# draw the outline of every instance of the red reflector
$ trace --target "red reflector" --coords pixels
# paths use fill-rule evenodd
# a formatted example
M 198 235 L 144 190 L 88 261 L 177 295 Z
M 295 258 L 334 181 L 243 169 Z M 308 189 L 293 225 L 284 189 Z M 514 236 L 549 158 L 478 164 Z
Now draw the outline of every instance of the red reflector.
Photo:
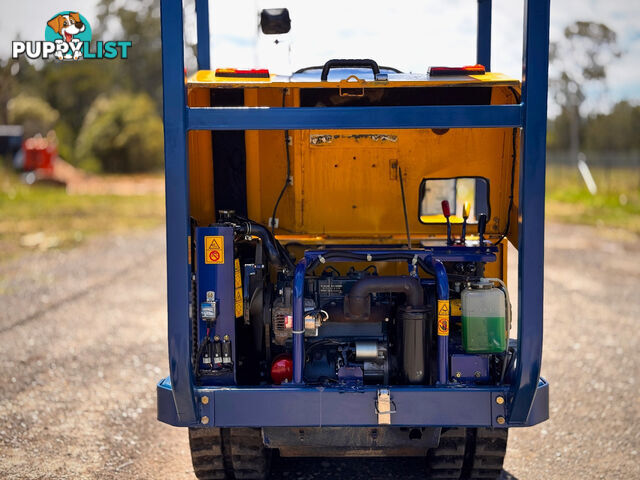
M 239 78 L 270 78 L 270 74 L 268 69 L 238 69 L 230 68 L 224 69 L 216 69 L 215 74 L 216 77 Z
M 443 76 L 466 75 L 483 75 L 486 73 L 485 66 L 478 64 L 473 66 L 453 67 L 430 67 L 428 72 L 430 76 Z
M 275 385 L 276 384 L 280 384 L 284 382 L 289 382 L 292 380 L 293 370 L 293 363 L 291 355 L 286 353 L 284 353 L 277 356 L 274 360 L 272 364 L 271 371 L 271 377 Z

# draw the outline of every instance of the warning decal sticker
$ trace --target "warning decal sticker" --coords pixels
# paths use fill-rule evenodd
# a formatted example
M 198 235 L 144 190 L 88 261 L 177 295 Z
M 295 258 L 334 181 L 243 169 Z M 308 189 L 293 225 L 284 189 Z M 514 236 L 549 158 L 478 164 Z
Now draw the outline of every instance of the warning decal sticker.
M 450 309 L 448 300 L 438 300 L 438 305 L 437 334 L 441 336 L 449 336 L 449 317 Z
M 240 265 L 239 259 L 236 258 L 234 262 L 235 278 L 235 314 L 236 318 L 243 316 L 243 294 L 241 274 Z
M 224 264 L 224 236 L 204 236 L 205 254 L 205 264 Z
M 438 335 L 443 336 L 447 336 L 449 333 L 449 318 L 447 317 L 438 317 Z

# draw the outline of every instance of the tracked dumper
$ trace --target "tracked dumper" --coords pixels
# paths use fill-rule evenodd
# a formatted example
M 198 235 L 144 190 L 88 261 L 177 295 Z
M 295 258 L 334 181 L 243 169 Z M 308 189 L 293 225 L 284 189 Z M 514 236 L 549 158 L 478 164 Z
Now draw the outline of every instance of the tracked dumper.
M 197 0 L 199 70 L 184 82 L 182 3 L 162 0 L 170 376 L 158 383 L 158 420 L 188 428 L 194 472 L 199 479 L 267 479 L 271 455 L 277 451 L 280 456 L 424 456 L 428 479 L 499 478 L 506 449 L 508 428 L 536 425 L 548 418 L 548 383 L 541 378 L 544 179 L 549 1 L 525 1 L 524 82 L 489 70 L 491 0 L 478 1 L 478 65 L 462 68 L 433 68 L 420 74 L 402 72 L 369 59 L 338 59 L 282 77 L 265 70 L 209 69 L 208 3 Z M 507 245 L 518 248 L 519 273 L 516 291 L 507 289 Z M 287 30 L 288 11 L 262 12 L 263 30 Z M 511 297 L 518 298 L 518 312 L 511 312 Z

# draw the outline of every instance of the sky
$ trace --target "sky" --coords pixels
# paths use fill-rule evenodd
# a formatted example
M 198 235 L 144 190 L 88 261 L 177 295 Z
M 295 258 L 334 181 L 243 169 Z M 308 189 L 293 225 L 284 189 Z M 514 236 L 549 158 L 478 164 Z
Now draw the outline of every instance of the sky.
M 272 71 L 281 72 L 306 66 L 323 64 L 328 58 L 374 58 L 379 64 L 396 67 L 404 71 L 425 72 L 430 65 L 465 65 L 475 63 L 475 42 L 476 12 L 474 0 L 354 0 L 323 0 L 315 2 L 308 0 L 211 0 L 212 66 L 217 67 L 270 67 Z M 578 20 L 603 22 L 615 31 L 624 55 L 609 65 L 606 92 L 590 89 L 587 109 L 603 111 L 622 98 L 640 104 L 640 0 L 551 0 L 551 40 L 559 40 L 566 25 Z M 97 0 L 30 0 L 12 1 L 2 0 L 0 20 L 0 59 L 9 58 L 11 41 L 15 39 L 42 39 L 46 20 L 61 10 L 77 10 L 90 20 L 95 17 Z M 519 0 L 493 0 L 492 69 L 520 79 L 521 67 L 523 3 Z M 287 6 L 291 11 L 292 29 L 290 34 L 279 37 L 280 43 L 275 45 L 272 37 L 257 38 L 257 12 L 262 8 Z M 187 12 L 186 19 L 188 24 L 187 39 L 195 40 L 194 17 Z M 557 111 L 551 102 L 550 115 Z

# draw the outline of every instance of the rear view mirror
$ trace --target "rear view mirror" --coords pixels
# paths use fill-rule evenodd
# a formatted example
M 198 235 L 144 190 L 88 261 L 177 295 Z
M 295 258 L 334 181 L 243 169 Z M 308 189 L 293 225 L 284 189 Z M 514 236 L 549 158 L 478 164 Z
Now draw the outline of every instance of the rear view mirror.
M 448 201 L 451 210 L 450 223 L 463 223 L 463 218 L 462 214 L 464 202 L 469 202 L 471 207 L 468 223 L 476 223 L 480 214 L 486 214 L 490 219 L 489 192 L 489 183 L 487 179 L 482 177 L 460 177 L 456 178 L 434 179 L 425 179 L 421 182 L 419 198 L 419 214 L 421 223 L 429 224 L 438 223 L 447 223 L 442 211 L 442 204 L 444 200 Z
M 289 32 L 291 28 L 291 21 L 288 9 L 286 8 L 280 8 L 276 9 L 263 9 L 260 16 L 261 18 L 260 24 L 262 33 L 269 35 L 280 34 L 284 34 Z

